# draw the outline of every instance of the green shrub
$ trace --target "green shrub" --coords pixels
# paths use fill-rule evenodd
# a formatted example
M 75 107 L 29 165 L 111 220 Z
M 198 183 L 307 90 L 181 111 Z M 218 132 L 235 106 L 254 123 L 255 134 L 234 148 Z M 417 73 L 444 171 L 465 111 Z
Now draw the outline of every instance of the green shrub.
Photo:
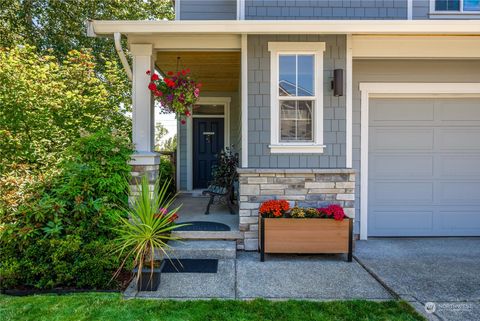
M 117 258 L 111 254 L 113 234 L 111 229 L 120 207 L 127 207 L 128 178 L 130 171 L 128 163 L 132 150 L 129 140 L 122 134 L 104 130 L 79 138 L 64 152 L 58 167 L 39 175 L 37 180 L 26 181 L 22 190 L 27 194 L 27 198 L 21 200 L 17 206 L 4 206 L 0 216 L 0 273 L 2 287 L 29 286 L 39 288 L 51 288 L 61 286 L 96 288 L 110 287 L 109 282 L 119 263 Z M 8 179 L 2 179 L 2 183 L 7 186 Z

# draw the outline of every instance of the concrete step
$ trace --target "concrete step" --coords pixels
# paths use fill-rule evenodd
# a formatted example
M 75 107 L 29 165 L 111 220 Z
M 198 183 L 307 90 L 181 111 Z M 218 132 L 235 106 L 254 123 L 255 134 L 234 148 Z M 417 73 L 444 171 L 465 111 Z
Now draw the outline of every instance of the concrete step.
M 184 240 L 236 240 L 242 238 L 241 231 L 172 231 L 172 235 L 180 238 Z
M 236 258 L 236 241 L 218 240 L 185 240 L 183 241 L 178 241 L 168 242 L 172 249 L 167 255 L 172 259 L 232 259 Z M 157 250 L 155 254 L 155 259 L 159 260 L 163 258 L 164 254 Z

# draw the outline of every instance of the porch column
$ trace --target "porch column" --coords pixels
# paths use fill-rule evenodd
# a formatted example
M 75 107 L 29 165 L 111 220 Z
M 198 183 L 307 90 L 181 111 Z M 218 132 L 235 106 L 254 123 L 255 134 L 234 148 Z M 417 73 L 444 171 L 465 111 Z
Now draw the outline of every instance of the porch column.
M 132 141 L 135 147 L 135 151 L 130 162 L 132 166 L 132 186 L 138 182 L 138 178 L 147 173 L 150 182 L 154 182 L 158 176 L 159 171 L 160 155 L 154 152 L 154 102 L 148 86 L 151 77 L 145 73 L 149 70 L 154 72 L 154 61 L 152 44 L 130 44 L 130 51 L 133 56 L 132 102 L 133 119 L 132 130 Z M 135 191 L 133 186 L 132 191 Z

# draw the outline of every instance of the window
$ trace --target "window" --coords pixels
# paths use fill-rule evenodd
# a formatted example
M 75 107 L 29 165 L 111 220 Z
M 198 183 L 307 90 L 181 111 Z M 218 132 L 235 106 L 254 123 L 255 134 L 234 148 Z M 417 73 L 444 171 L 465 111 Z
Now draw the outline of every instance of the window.
M 451 13 L 458 14 L 456 13 L 465 14 L 474 13 L 476 14 L 480 13 L 480 0 L 433 0 L 434 11 L 438 13 Z
M 269 49 L 271 56 L 271 141 L 270 148 L 272 153 L 323 153 L 323 53 L 325 49 L 325 43 L 311 42 L 269 42 Z

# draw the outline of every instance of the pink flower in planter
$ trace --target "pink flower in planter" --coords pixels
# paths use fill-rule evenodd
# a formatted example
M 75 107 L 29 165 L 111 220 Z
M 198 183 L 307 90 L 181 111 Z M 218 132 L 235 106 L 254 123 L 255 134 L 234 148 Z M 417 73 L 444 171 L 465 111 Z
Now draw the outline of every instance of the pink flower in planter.
M 197 97 L 198 97 L 200 92 L 199 88 L 196 88 L 194 91 L 194 96 Z

